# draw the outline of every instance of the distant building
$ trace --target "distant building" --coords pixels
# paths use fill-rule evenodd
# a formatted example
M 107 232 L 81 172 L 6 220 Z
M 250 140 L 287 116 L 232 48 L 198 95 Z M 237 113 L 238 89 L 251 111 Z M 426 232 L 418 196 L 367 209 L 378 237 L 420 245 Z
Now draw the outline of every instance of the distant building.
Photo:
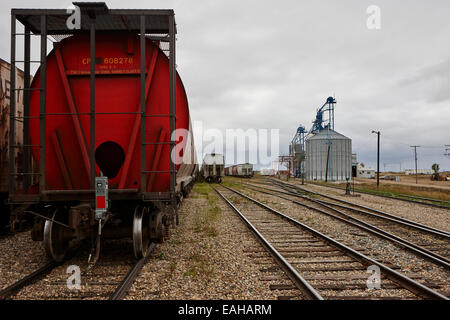
M 371 178 L 369 179 L 375 178 L 375 169 L 363 167 L 359 165 L 357 167 L 357 177 L 362 178 Z

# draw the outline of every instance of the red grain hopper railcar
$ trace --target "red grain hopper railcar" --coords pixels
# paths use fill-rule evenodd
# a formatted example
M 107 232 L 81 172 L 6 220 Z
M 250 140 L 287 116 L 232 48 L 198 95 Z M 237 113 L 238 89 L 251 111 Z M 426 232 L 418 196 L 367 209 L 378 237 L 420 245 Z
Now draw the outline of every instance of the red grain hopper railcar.
M 71 243 L 96 236 L 99 224 L 103 228 L 102 237 L 132 236 L 135 256 L 139 258 L 145 255 L 150 241 L 162 241 L 177 216 L 177 207 L 190 190 L 198 172 L 193 141 L 187 96 L 180 77 L 157 41 L 138 32 L 145 29 L 144 34 L 151 33 L 152 28 L 167 29 L 171 50 L 175 49 L 173 10 L 108 10 L 104 4 L 87 4 L 81 12 L 86 21 L 92 21 L 92 15 L 96 15 L 95 48 L 95 64 L 91 64 L 91 47 L 93 43 L 89 32 L 76 32 L 56 43 L 45 60 L 46 94 L 43 102 L 42 64 L 34 76 L 29 90 L 29 116 L 25 118 L 29 132 L 32 156 L 46 176 L 39 176 L 39 184 L 11 190 L 10 203 L 28 202 L 34 204 L 31 212 L 45 219 L 38 219 L 32 233 L 33 240 L 42 240 L 49 255 L 56 260 L 63 260 Z M 36 12 L 40 20 L 24 9 L 23 16 L 13 9 L 15 16 L 31 30 L 42 35 L 42 16 L 46 17 L 46 33 L 59 34 L 66 16 L 60 10 Z M 93 182 L 92 171 L 96 177 L 105 176 L 107 196 L 96 199 L 101 183 Z M 92 66 L 95 70 L 95 104 L 92 103 Z M 126 30 L 117 23 L 120 18 L 128 23 Z M 141 66 L 141 52 L 145 52 L 145 65 Z M 170 108 L 174 97 L 176 102 L 176 111 Z M 145 109 L 140 105 L 145 93 Z M 175 130 L 171 133 L 171 119 L 176 119 L 172 126 Z M 97 217 L 98 208 L 106 210 Z M 51 20 L 60 14 L 60 20 Z M 112 27 L 117 28 L 117 32 L 111 32 Z
M 140 92 L 139 81 L 140 55 L 139 36 L 135 34 L 106 34 L 96 36 L 96 73 L 95 96 L 95 151 L 96 177 L 101 173 L 109 178 L 109 189 L 140 189 L 140 158 L 140 134 L 139 130 L 140 114 Z M 47 87 L 49 91 L 47 95 L 46 144 L 46 167 L 52 169 L 46 171 L 46 190 L 80 190 L 89 189 L 89 149 L 85 138 L 90 136 L 89 69 L 89 35 L 77 35 L 62 40 L 47 57 Z M 146 119 L 146 152 L 148 156 L 147 169 L 166 172 L 148 174 L 147 191 L 163 192 L 168 190 L 170 177 L 169 170 L 169 117 L 164 115 L 169 115 L 169 64 L 166 55 L 152 41 L 146 40 L 146 94 L 147 98 Z M 177 75 L 176 94 L 176 128 L 189 130 L 190 122 L 187 98 L 181 79 Z M 40 94 L 35 90 L 31 92 L 30 122 L 31 142 L 34 146 L 39 144 L 39 120 Z M 38 71 L 31 85 L 32 89 L 40 89 L 40 76 Z M 38 148 L 33 148 L 33 154 L 38 164 L 40 160 Z M 75 107 L 80 116 L 57 115 L 75 111 Z M 184 144 L 177 147 L 184 148 Z

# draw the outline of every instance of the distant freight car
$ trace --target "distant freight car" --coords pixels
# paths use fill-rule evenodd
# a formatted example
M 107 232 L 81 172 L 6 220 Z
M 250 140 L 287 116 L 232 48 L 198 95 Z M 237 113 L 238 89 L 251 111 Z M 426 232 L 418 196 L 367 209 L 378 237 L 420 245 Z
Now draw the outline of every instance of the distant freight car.
M 248 163 L 244 163 L 246 164 L 240 164 L 225 168 L 225 175 L 230 176 L 244 177 L 249 178 L 253 176 L 253 165 Z
M 203 160 L 201 172 L 205 180 L 210 183 L 215 182 L 221 183 L 223 175 L 225 175 L 224 170 L 224 165 L 225 163 L 223 154 L 210 153 L 212 154 L 206 154 Z
M 10 142 L 9 137 L 10 100 L 11 96 L 10 78 L 11 66 L 8 62 L 0 59 L 0 226 L 2 227 L 8 224 L 9 220 L 9 207 L 6 203 L 8 196 L 9 166 L 9 146 Z M 16 68 L 15 74 L 16 82 L 16 105 L 15 116 L 19 117 L 24 115 L 24 90 L 24 72 Z M 14 159 L 17 168 L 20 166 L 24 151 L 23 144 L 23 121 L 16 124 L 16 134 L 14 138 L 14 146 L 10 149 L 14 154 Z M 17 182 L 22 185 L 24 177 L 20 175 Z
M 274 169 L 264 168 L 265 169 L 261 169 L 260 174 L 263 176 L 274 176 L 276 172 L 275 171 Z

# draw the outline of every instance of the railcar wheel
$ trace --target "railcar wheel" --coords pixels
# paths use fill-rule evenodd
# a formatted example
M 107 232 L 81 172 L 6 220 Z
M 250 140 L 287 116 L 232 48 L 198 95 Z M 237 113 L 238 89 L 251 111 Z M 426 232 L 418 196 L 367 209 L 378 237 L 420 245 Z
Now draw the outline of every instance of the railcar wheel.
M 137 259 L 139 259 L 145 256 L 147 252 L 148 247 L 150 243 L 150 215 L 148 211 L 147 207 L 137 206 L 134 213 L 133 224 L 133 234 L 132 232 L 133 242 L 134 254 Z
M 162 212 L 160 211 L 153 211 L 150 215 L 150 228 L 151 236 L 150 234 L 151 239 L 157 242 L 162 242 L 164 237 L 164 231 L 162 217 Z
M 53 215 L 51 220 L 45 220 L 43 239 L 45 250 L 48 256 L 54 260 L 58 262 L 63 261 L 67 253 L 69 246 L 69 238 L 65 236 L 65 228 L 59 224 L 54 222 L 57 216 L 58 210 L 57 208 L 53 214 Z

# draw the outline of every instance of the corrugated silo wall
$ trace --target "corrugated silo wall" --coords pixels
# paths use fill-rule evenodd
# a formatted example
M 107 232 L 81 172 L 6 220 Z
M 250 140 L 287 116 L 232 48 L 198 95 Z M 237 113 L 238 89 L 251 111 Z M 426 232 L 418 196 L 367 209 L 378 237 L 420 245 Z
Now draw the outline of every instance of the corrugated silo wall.
M 326 159 L 319 153 L 326 152 L 326 145 L 322 141 L 312 140 L 306 140 L 306 179 L 311 180 L 322 180 L 322 177 L 319 176 L 317 169 L 325 166 L 325 164 L 321 164 L 320 160 Z
M 351 165 L 352 143 L 351 139 L 336 139 L 331 140 L 330 171 L 328 179 L 332 181 L 345 181 L 347 177 L 351 179 Z M 328 151 L 328 140 L 324 139 L 306 140 L 306 179 L 313 180 L 325 180 Z

